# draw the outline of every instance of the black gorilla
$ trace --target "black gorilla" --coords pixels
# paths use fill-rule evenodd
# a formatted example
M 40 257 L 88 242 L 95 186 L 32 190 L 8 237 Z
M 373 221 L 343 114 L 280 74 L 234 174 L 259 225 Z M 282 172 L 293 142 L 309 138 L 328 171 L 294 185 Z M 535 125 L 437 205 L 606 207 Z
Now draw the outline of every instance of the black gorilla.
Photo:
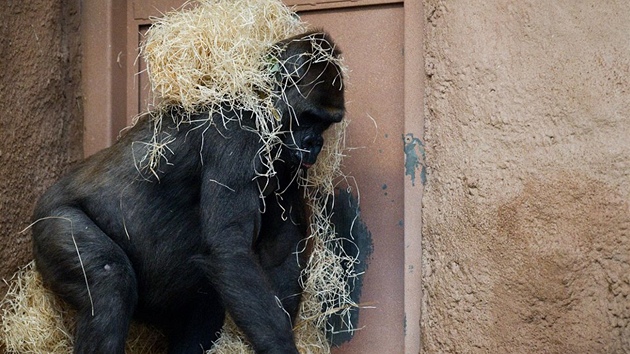
M 332 123 L 339 122 L 344 114 L 344 97 L 339 68 L 335 61 L 313 60 L 314 42 L 335 58 L 339 53 L 326 33 L 310 33 L 280 42 L 280 61 L 285 63 L 278 73 L 278 80 L 294 79 L 278 83 L 285 95 L 275 104 L 285 131 L 279 159 L 274 162 L 275 176 L 268 179 L 254 178 L 260 167 L 261 140 L 256 132 L 253 112 L 223 110 L 223 115 L 243 118 L 224 121 L 219 114 L 194 116 L 181 125 L 181 113 L 175 108 L 163 114 L 161 135 L 170 136 L 168 163 L 163 162 L 153 176 L 144 174 L 136 167 L 138 158 L 146 154 L 153 129 L 151 118 L 143 118 L 113 146 L 87 159 L 49 189 L 38 202 L 34 215 L 33 237 L 36 266 L 46 285 L 78 310 L 74 353 L 124 353 L 124 344 L 132 316 L 165 332 L 169 342 L 169 353 L 194 353 L 210 347 L 223 323 L 226 309 L 258 353 L 296 353 L 291 324 L 297 313 L 301 290 L 298 282 L 304 257 L 296 252 L 305 236 L 307 224 L 301 189 L 294 176 L 314 163 L 323 143 L 322 134 Z M 213 127 L 206 129 L 192 122 L 213 119 Z M 261 200 L 260 185 L 266 185 Z M 284 191 L 278 198 L 273 191 Z

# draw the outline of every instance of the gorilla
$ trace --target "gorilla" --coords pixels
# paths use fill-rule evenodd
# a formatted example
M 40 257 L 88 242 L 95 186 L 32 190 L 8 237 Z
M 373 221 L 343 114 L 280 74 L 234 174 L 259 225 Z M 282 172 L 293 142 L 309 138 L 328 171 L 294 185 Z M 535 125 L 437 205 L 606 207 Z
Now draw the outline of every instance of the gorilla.
M 164 161 L 151 174 L 138 168 L 138 159 L 147 154 L 155 123 L 149 114 L 144 116 L 112 146 L 86 159 L 52 186 L 39 200 L 34 210 L 33 241 L 34 258 L 45 285 L 77 310 L 74 353 L 123 353 L 130 322 L 133 318 L 158 328 L 167 336 L 169 353 L 199 353 L 210 348 L 216 339 L 228 313 L 257 353 L 297 353 L 291 325 L 297 314 L 301 295 L 300 278 L 306 255 L 301 250 L 307 231 L 307 212 L 303 199 L 303 189 L 296 177 L 315 163 L 323 144 L 322 134 L 330 125 L 341 121 L 345 112 L 343 83 L 336 60 L 313 60 L 316 45 L 335 59 L 341 55 L 328 34 L 316 30 L 278 43 L 278 61 L 284 63 L 275 74 L 279 94 L 274 106 L 282 128 L 279 133 L 283 143 L 275 147 L 274 173 L 260 178 L 262 142 L 256 128 L 256 113 L 222 105 L 219 113 L 200 113 L 184 119 L 185 112 L 175 107 L 161 112 L 161 137 L 168 140 L 168 161 Z

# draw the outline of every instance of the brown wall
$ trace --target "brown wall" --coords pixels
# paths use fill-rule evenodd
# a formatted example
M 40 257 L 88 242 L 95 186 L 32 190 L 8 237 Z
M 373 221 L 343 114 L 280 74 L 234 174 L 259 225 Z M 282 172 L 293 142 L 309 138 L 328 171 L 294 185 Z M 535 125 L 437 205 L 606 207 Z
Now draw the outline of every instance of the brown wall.
M 621 0 L 581 1 L 507 1 L 426 0 L 426 23 L 427 115 L 426 131 L 428 178 L 424 199 L 423 261 L 424 287 L 422 329 L 424 351 L 430 353 L 617 353 L 630 351 L 630 89 L 630 2 Z
M 50 185 L 74 162 L 82 157 L 82 117 L 79 87 L 80 75 L 79 71 L 80 51 L 79 37 L 80 0 L 43 0 L 13 1 L 3 2 L 0 8 L 0 247 L 0 278 L 10 277 L 18 267 L 27 263 L 31 259 L 30 232 L 18 233 L 29 225 L 33 205 L 37 198 Z M 0 298 L 6 291 L 6 285 L 0 281 Z

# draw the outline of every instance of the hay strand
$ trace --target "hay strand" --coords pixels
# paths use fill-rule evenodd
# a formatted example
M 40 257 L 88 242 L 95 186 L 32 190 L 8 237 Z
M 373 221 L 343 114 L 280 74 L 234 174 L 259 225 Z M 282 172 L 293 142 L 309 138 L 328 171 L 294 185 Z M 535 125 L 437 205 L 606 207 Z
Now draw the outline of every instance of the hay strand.
M 2 324 L 3 341 L 8 353 L 72 353 L 72 337 L 67 329 L 71 321 L 68 315 L 68 311 L 62 307 L 54 295 L 44 288 L 38 273 L 34 271 L 34 262 L 30 262 L 27 266 L 17 272 L 8 283 L 9 289 L 0 307 L 3 309 Z

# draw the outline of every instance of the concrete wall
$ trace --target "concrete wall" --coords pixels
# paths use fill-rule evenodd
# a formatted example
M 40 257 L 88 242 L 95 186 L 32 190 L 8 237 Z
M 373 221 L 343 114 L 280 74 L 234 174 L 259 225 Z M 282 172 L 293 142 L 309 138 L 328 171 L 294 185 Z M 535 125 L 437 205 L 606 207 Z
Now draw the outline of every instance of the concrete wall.
M 80 72 L 80 35 L 79 30 L 80 0 L 11 0 L 2 2 L 0 9 L 0 278 L 10 277 L 17 269 L 31 259 L 30 232 L 19 234 L 29 223 L 34 202 L 72 163 L 82 157 L 82 116 L 79 92 Z M 6 289 L 5 283 L 0 281 L 0 298 L 4 296 Z
M 424 284 L 422 335 L 424 351 L 430 353 L 617 353 L 630 350 L 630 2 L 622 0 L 492 1 L 426 0 L 426 26 L 427 113 L 426 134 L 428 177 L 424 200 L 423 260 Z

